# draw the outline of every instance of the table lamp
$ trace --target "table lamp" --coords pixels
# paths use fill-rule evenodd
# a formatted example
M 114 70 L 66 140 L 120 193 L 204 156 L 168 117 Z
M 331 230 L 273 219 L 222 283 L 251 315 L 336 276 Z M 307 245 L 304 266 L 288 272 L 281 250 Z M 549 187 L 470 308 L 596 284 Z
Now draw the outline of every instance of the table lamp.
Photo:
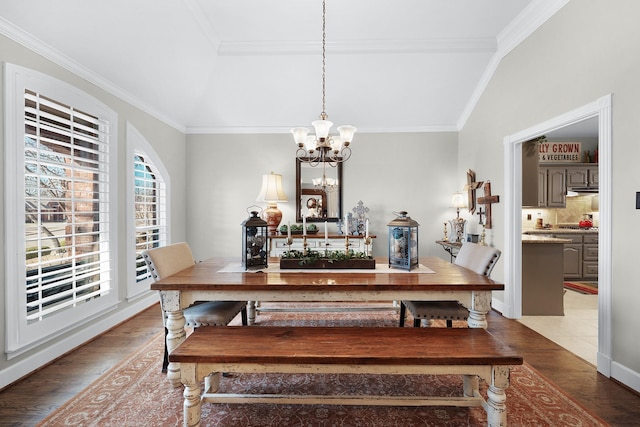
M 456 208 L 456 218 L 450 220 L 451 228 L 451 232 L 452 238 L 455 242 L 459 243 L 463 241 L 464 230 L 466 222 L 467 221 L 459 216 L 460 208 L 467 208 L 467 203 L 464 196 L 461 192 L 457 192 L 453 194 L 452 199 L 451 206 Z
M 269 235 L 275 235 L 282 218 L 282 213 L 277 206 L 277 202 L 289 202 L 284 192 L 282 182 L 282 175 L 272 172 L 262 176 L 262 187 L 257 198 L 258 201 L 263 201 L 267 203 L 267 208 L 262 213 L 263 219 L 267 222 Z

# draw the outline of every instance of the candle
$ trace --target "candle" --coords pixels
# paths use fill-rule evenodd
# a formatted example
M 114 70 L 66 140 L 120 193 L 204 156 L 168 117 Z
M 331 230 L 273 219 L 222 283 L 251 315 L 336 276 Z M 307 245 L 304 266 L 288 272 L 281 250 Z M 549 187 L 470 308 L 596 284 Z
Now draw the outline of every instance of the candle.
M 348 216 L 349 215 L 345 215 L 344 220 L 344 234 L 346 235 L 350 234 L 349 233 Z
M 303 236 L 306 236 L 307 232 L 306 225 L 306 218 L 303 214 L 302 216 L 303 222 Z
M 327 221 L 325 221 L 324 224 L 325 243 L 325 245 L 328 245 L 328 236 Z
M 369 236 L 369 219 L 366 219 L 365 226 L 365 237 L 368 238 Z
M 288 221 L 288 225 L 287 230 L 288 228 L 288 235 L 287 233 L 288 239 L 291 239 L 291 228 L 290 221 Z

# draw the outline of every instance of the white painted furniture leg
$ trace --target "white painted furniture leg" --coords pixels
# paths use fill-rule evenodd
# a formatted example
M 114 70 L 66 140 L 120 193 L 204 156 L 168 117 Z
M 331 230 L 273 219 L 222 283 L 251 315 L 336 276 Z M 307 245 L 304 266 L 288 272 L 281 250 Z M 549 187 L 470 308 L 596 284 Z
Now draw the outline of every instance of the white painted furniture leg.
M 510 367 L 504 366 L 493 366 L 491 377 L 491 383 L 488 388 L 487 393 L 486 409 L 487 415 L 487 423 L 488 427 L 507 427 L 507 418 L 506 395 L 505 390 L 509 384 Z
M 181 380 L 185 387 L 183 394 L 184 398 L 183 409 L 184 420 L 183 423 L 184 427 L 199 427 L 201 419 L 201 387 L 196 375 L 196 364 L 187 364 L 182 366 L 181 373 Z
M 181 343 L 186 339 L 186 333 L 184 329 L 185 323 L 185 319 L 181 310 L 169 312 L 167 314 L 167 318 L 166 325 L 168 332 L 166 339 L 168 352 L 170 353 Z M 180 363 L 170 362 L 167 371 L 167 378 L 174 387 L 180 386 Z

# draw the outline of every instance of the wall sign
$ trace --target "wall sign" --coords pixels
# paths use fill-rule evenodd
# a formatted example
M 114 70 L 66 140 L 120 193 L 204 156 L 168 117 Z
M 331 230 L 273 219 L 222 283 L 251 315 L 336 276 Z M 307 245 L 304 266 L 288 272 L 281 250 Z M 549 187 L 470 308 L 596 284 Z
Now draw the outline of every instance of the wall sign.
M 581 162 L 581 142 L 541 142 L 538 144 L 539 158 L 539 162 L 549 163 L 558 162 Z

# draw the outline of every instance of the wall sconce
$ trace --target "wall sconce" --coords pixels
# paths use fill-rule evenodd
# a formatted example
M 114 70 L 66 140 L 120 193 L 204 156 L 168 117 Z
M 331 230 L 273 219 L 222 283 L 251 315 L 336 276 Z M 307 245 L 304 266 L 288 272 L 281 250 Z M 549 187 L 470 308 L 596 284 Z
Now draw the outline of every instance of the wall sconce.
M 459 243 L 463 241 L 464 232 L 466 220 L 459 217 L 460 208 L 467 208 L 467 203 L 464 196 L 462 192 L 455 192 L 452 197 L 451 206 L 456 208 L 456 218 L 450 220 L 451 228 L 451 236 L 454 241 L 455 242 Z
M 262 215 L 268 225 L 268 233 L 271 235 L 275 235 L 282 218 L 282 213 L 277 207 L 277 202 L 289 202 L 284 192 L 282 182 L 282 175 L 272 172 L 267 175 L 263 175 L 262 187 L 258 196 L 257 197 L 257 201 L 263 201 L 267 203 L 267 208 L 263 211 Z

